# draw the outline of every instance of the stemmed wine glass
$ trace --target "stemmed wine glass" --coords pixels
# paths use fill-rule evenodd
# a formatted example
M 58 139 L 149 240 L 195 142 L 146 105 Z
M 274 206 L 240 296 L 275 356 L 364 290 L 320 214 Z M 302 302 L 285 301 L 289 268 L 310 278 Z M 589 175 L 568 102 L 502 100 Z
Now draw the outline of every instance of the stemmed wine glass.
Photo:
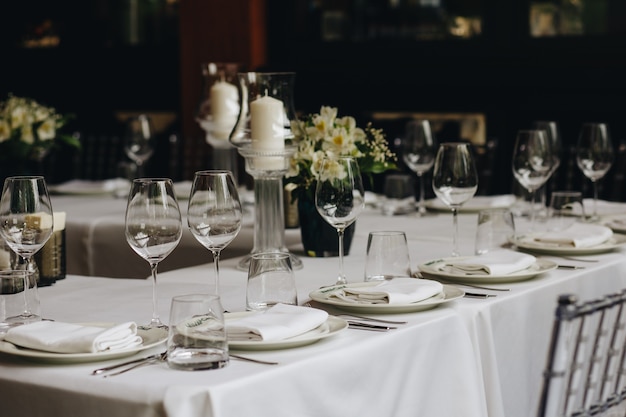
M 32 311 L 28 301 L 30 291 L 36 291 L 36 281 L 31 283 L 32 267 L 31 269 L 32 256 L 41 249 L 51 236 L 53 229 L 53 211 L 45 179 L 41 176 L 16 176 L 5 179 L 0 202 L 0 234 L 12 250 L 23 259 L 19 267 L 25 269 L 24 278 L 24 313 L 8 320 L 15 323 L 24 323 L 42 319 L 36 312 Z
M 590 179 L 593 185 L 593 210 L 590 220 L 594 221 L 598 219 L 597 209 L 598 191 L 597 182 L 604 177 L 613 164 L 614 158 L 614 151 L 611 140 L 608 125 L 604 123 L 584 123 L 579 134 L 576 152 L 577 164 L 585 176 Z
M 236 237 L 240 230 L 243 216 L 240 199 L 232 172 L 227 170 L 207 170 L 195 172 L 190 196 L 187 216 L 188 226 L 193 235 L 201 244 L 212 252 L 214 261 L 215 289 L 215 294 L 219 295 L 219 262 L 220 252 Z
M 557 121 L 547 121 L 542 120 L 532 122 L 532 128 L 544 131 L 551 145 L 553 161 L 553 165 L 550 173 L 548 179 L 552 178 L 560 166 L 561 158 L 562 144 L 560 130 Z M 539 190 L 542 207 L 546 207 L 547 197 L 546 195 L 547 181 Z
M 346 284 L 347 282 L 344 271 L 343 259 L 344 253 L 344 230 L 353 223 L 364 208 L 364 188 L 358 163 L 356 159 L 351 157 L 338 157 L 337 159 L 325 158 L 321 166 L 315 192 L 315 202 L 316 208 L 322 218 L 337 230 L 339 241 L 339 257 L 340 267 L 336 284 Z
M 551 143 L 546 135 L 544 130 L 536 130 L 521 130 L 517 132 L 513 153 L 512 164 L 512 169 L 515 179 L 531 194 L 530 221 L 530 228 L 534 229 L 536 212 L 535 204 L 536 198 L 536 191 L 543 186 L 550 176 L 553 171 L 554 160 Z
M 153 145 L 154 137 L 154 131 L 150 117 L 144 114 L 141 114 L 135 117 L 132 117 L 127 120 L 124 141 L 124 150 L 126 154 L 135 164 L 137 168 L 136 176 L 140 178 L 144 176 L 144 170 L 145 162 L 150 159 L 154 151 Z
M 431 130 L 429 120 L 414 120 L 407 123 L 405 136 L 402 142 L 402 157 L 407 167 L 417 174 L 419 180 L 420 192 L 418 206 L 418 213 L 421 217 L 426 214 L 426 208 L 424 205 L 425 192 L 423 175 L 433 167 L 437 148 Z
M 153 286 L 153 312 L 150 324 L 141 328 L 168 328 L 160 319 L 157 306 L 157 265 L 164 259 L 176 248 L 182 238 L 182 224 L 180 208 L 174 193 L 172 180 L 167 178 L 140 178 L 133 180 L 128 198 L 125 220 L 125 233 L 127 242 L 133 250 L 150 264 Z
M 458 208 L 473 197 L 477 191 L 478 183 L 478 177 L 474 159 L 470 143 L 450 142 L 440 144 L 435 160 L 433 176 L 433 189 L 437 197 L 446 205 L 451 208 L 453 216 L 453 247 L 452 256 L 459 256 L 458 241 L 458 218 L 457 214 Z

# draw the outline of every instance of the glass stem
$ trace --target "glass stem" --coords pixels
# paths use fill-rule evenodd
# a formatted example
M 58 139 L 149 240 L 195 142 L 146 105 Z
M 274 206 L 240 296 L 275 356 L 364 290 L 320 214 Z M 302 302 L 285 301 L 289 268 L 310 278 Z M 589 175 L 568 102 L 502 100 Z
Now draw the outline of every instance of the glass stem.
M 460 256 L 458 245 L 458 211 L 456 207 L 452 207 L 453 221 L 453 249 L 452 256 Z
M 593 201 L 593 214 L 591 219 L 594 220 L 598 219 L 597 218 L 597 206 L 598 194 L 598 190 L 597 181 L 593 181 L 593 194 L 594 192 Z
M 152 295 L 153 311 L 151 323 L 154 325 L 160 325 L 161 323 L 158 312 L 157 289 L 157 268 L 158 264 L 155 263 L 150 264 L 152 279 Z
M 24 271 L 24 284 L 23 299 L 24 309 L 23 316 L 30 316 L 31 313 L 28 301 L 28 296 L 30 289 L 30 258 L 21 257 L 23 265 Z
M 418 174 L 420 190 L 419 195 L 418 211 L 420 215 L 424 215 L 426 213 L 426 209 L 424 205 L 425 196 L 424 185 L 424 179 L 422 174 Z
M 220 251 L 216 250 L 217 251 L 213 251 L 214 265 L 214 290 L 216 295 L 220 295 L 219 286 L 220 288 L 219 281 L 219 267 Z
M 343 257 L 344 255 L 344 232 L 345 228 L 337 228 L 339 242 L 338 246 L 339 254 L 339 260 L 340 266 L 339 273 L 337 281 L 337 284 L 347 284 L 347 282 L 344 271 Z
M 535 227 L 535 208 L 536 194 L 536 190 L 534 190 L 529 194 L 531 194 L 530 203 L 530 225 L 531 231 L 534 231 Z

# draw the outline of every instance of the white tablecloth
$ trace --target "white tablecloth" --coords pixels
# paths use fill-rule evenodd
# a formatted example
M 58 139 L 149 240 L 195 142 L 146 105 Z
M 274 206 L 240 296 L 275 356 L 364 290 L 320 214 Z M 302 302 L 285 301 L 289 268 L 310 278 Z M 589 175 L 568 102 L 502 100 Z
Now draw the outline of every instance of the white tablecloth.
M 590 257 L 599 262 L 587 263 L 548 256 L 559 263 L 586 267 L 579 270 L 554 270 L 528 281 L 496 285 L 512 289 L 489 299 L 463 298 L 426 312 L 392 315 L 410 322 L 386 334 L 352 329 L 309 346 L 294 349 L 248 353 L 259 358 L 280 361 L 277 367 L 233 361 L 222 370 L 191 372 L 169 370 L 165 364 L 148 366 L 107 380 L 89 375 L 95 364 L 41 365 L 5 356 L 0 359 L 0 401 L 9 416 L 99 416 L 104 409 L 109 416 L 231 416 L 254 415 L 289 416 L 460 416 L 527 417 L 535 414 L 557 295 L 570 291 L 586 299 L 626 287 L 626 260 L 623 249 Z M 62 321 L 148 321 L 151 313 L 151 281 L 70 276 L 50 287 L 40 289 L 43 315 Z M 428 260 L 450 255 L 451 247 L 452 216 L 446 212 L 421 218 L 410 216 L 384 217 L 369 209 L 359 218 L 350 254 L 344 260 L 349 282 L 362 281 L 367 234 L 372 230 L 406 230 L 413 267 Z M 166 319 L 172 295 L 208 290 L 213 265 L 207 264 L 159 274 L 159 313 Z M 336 280 L 338 258 L 302 258 L 304 268 L 296 272 L 300 303 L 307 301 L 309 292 Z M 244 310 L 246 273 L 236 269 L 237 257 L 222 262 L 221 289 L 224 307 L 231 312 Z M 459 219 L 461 254 L 472 255 L 477 215 L 464 213 Z M 295 254 L 302 250 L 296 243 L 290 247 Z

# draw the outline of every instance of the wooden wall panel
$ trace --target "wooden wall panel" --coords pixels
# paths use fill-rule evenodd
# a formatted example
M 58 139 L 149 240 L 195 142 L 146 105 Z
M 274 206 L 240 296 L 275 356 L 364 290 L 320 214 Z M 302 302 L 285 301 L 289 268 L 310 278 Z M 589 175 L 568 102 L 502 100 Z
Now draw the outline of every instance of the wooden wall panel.
M 199 139 L 205 135 L 194 119 L 194 114 L 201 95 L 202 79 L 200 66 L 204 62 L 217 61 L 240 62 L 245 70 L 253 70 L 266 64 L 266 7 L 265 0 L 180 0 L 179 8 L 180 28 L 181 122 L 181 128 L 183 144 L 183 155 L 195 155 L 204 151 L 195 148 L 204 144 Z M 198 169 L 206 169 L 206 166 L 196 166 L 197 162 L 183 161 L 183 175 L 187 180 Z

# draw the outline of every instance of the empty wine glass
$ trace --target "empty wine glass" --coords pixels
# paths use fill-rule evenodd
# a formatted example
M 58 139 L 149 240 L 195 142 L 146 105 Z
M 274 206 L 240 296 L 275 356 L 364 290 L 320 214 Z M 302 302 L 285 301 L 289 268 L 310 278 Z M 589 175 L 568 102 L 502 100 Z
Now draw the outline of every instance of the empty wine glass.
M 23 268 L 27 271 L 24 275 L 24 311 L 20 316 L 9 319 L 14 323 L 24 323 L 42 319 L 29 305 L 30 291 L 36 291 L 36 280 L 32 279 L 32 269 L 31 264 L 33 255 L 42 248 L 51 236 L 53 228 L 53 212 L 45 179 L 41 176 L 16 176 L 5 179 L 0 202 L 0 234 L 12 250 L 23 259 L 18 268 Z
M 516 180 L 531 194 L 530 221 L 530 226 L 532 230 L 535 224 L 536 210 L 535 204 L 536 198 L 536 191 L 543 186 L 551 174 L 554 162 L 551 145 L 544 130 L 521 130 L 517 132 L 513 153 L 512 164 L 513 173 Z
M 423 175 L 433 167 L 437 148 L 431 130 L 429 120 L 414 120 L 407 123 L 405 135 L 402 141 L 402 156 L 403 160 L 410 170 L 416 173 L 418 177 L 420 190 L 418 205 L 418 212 L 421 217 L 426 214 L 426 208 L 424 204 L 424 196 L 425 192 Z
M 614 158 L 614 151 L 609 132 L 608 125 L 604 123 L 586 123 L 582 126 L 579 137 L 576 150 L 577 164 L 585 176 L 592 181 L 593 189 L 593 208 L 590 220 L 594 221 L 598 219 L 597 209 L 598 191 L 597 182 L 604 177 L 613 164 Z
M 125 233 L 127 242 L 134 251 L 149 263 L 151 271 L 153 286 L 153 312 L 150 324 L 141 328 L 168 328 L 160 319 L 157 304 L 157 265 L 175 249 L 182 237 L 182 224 L 180 208 L 174 193 L 172 180 L 167 178 L 140 178 L 133 180 L 127 203 L 125 222 Z
M 232 172 L 225 170 L 196 171 L 191 189 L 187 216 L 188 226 L 193 235 L 201 244 L 212 252 L 214 261 L 215 289 L 215 294 L 219 295 L 219 262 L 220 252 L 236 237 L 240 230 L 243 216 L 240 199 Z
M 532 124 L 532 128 L 544 131 L 551 145 L 553 161 L 553 165 L 548 180 L 554 176 L 560 165 L 561 160 L 562 144 L 560 131 L 558 123 L 555 121 L 542 121 L 534 121 Z M 542 207 L 546 207 L 547 199 L 547 182 L 538 190 Z
M 322 218 L 337 230 L 339 241 L 339 256 L 340 268 L 336 284 L 347 284 L 343 264 L 344 248 L 343 239 L 345 229 L 353 223 L 364 208 L 364 189 L 359 166 L 357 160 L 351 157 L 338 157 L 337 159 L 325 158 L 321 164 L 315 194 L 315 202 L 316 208 Z
M 126 123 L 126 130 L 124 140 L 124 150 L 126 154 L 135 164 L 137 168 L 136 177 L 144 177 L 144 168 L 146 161 L 150 159 L 154 151 L 154 130 L 150 117 L 144 114 L 137 115 L 139 116 L 129 118 Z
M 474 159 L 470 143 L 451 142 L 449 143 L 442 143 L 439 147 L 435 160 L 433 176 L 433 189 L 437 197 L 446 205 L 451 208 L 453 216 L 453 247 L 452 256 L 459 256 L 458 241 L 458 208 L 474 196 L 478 187 L 478 177 Z

